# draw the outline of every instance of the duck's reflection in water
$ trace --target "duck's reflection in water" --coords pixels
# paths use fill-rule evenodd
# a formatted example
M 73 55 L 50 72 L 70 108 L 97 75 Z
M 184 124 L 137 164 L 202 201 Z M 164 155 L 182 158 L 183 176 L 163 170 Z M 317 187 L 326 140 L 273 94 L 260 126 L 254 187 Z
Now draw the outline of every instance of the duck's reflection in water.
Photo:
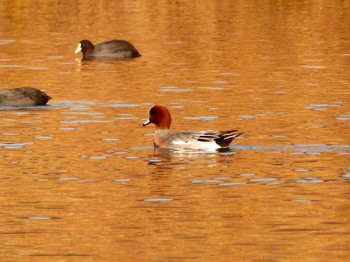
M 162 163 L 173 163 L 173 164 L 181 162 L 187 163 L 193 161 L 197 160 L 208 161 L 208 159 L 213 159 L 218 162 L 226 161 L 228 156 L 230 157 L 236 154 L 236 152 L 229 148 L 217 150 L 175 150 L 171 149 L 155 148 L 154 153 L 149 155 L 148 160 L 150 165 L 156 165 Z

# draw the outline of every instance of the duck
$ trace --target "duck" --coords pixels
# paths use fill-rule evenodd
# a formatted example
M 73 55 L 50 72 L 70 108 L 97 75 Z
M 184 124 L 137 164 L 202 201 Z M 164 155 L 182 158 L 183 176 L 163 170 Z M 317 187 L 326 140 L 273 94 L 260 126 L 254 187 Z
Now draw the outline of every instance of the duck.
M 48 101 L 53 98 L 49 96 L 44 92 L 36 88 L 32 87 L 19 87 L 17 88 L 8 89 L 4 90 L 0 90 L 0 106 L 26 107 L 29 106 L 41 106 L 46 105 Z
M 113 40 L 100 43 L 94 45 L 91 41 L 87 40 L 81 40 L 78 45 L 75 51 L 75 55 L 82 51 L 83 55 L 83 60 L 105 60 L 103 59 L 112 60 L 116 60 L 129 59 L 134 58 L 142 56 L 135 47 L 129 42 L 125 40 Z
M 166 107 L 159 105 L 154 105 L 149 111 L 149 119 L 143 123 L 143 127 L 153 123 L 156 127 L 154 138 L 154 148 L 175 149 L 204 150 L 211 150 L 228 149 L 230 143 L 238 137 L 243 134 L 243 133 L 233 129 L 222 131 L 205 130 L 201 131 L 188 131 L 173 133 L 170 130 L 171 123 L 172 119 L 169 111 Z

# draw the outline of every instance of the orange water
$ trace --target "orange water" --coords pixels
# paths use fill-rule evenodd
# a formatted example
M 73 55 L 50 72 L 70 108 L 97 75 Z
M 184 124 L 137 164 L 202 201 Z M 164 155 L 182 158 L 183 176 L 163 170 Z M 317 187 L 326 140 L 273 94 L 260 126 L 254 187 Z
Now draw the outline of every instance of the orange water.
M 350 164 L 349 105 L 350 75 L 350 3 L 346 1 L 175 1 L 9 1 L 0 2 L 0 79 L 1 89 L 22 86 L 34 86 L 43 90 L 53 97 L 49 107 L 0 111 L 0 198 L 2 205 L 0 213 L 1 260 L 6 261 L 347 261 L 350 256 L 350 217 L 349 200 Z M 201 154 L 154 152 L 152 146 L 154 126 L 141 127 L 154 103 L 166 105 L 172 113 L 174 132 L 189 129 L 225 129 L 236 128 L 246 134 L 233 144 L 230 152 Z M 113 39 L 123 39 L 131 41 L 143 56 L 130 61 L 80 62 L 81 54 L 73 55 L 77 44 L 81 39 L 88 39 L 95 43 Z

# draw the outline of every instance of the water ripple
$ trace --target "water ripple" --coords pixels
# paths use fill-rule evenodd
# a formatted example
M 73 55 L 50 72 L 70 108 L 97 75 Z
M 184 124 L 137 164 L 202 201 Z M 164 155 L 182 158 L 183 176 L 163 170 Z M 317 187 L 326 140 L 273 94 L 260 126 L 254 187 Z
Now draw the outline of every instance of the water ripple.
M 148 198 L 144 199 L 144 202 L 169 202 L 175 200 L 172 198 L 164 198 L 158 197 L 160 198 Z
M 299 179 L 295 180 L 295 182 L 300 183 L 322 183 L 325 181 L 323 180 L 312 177 L 306 177 L 302 179 Z

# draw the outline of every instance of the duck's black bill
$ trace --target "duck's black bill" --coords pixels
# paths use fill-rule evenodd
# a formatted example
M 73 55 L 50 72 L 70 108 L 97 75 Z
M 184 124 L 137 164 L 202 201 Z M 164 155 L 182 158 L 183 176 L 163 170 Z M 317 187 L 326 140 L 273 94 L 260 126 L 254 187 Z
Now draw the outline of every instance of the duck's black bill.
M 144 124 L 143 122 L 143 126 L 145 126 L 151 123 L 150 120 L 147 120 Z

